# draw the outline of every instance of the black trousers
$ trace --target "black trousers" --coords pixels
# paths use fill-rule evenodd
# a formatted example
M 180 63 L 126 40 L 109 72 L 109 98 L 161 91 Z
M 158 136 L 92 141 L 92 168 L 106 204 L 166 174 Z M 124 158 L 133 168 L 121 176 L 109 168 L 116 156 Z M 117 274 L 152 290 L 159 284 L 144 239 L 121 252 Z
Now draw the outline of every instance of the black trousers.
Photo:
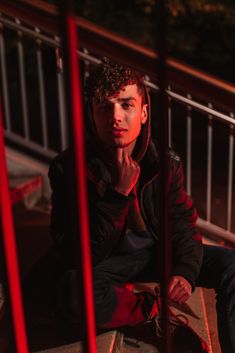
M 158 268 L 155 249 L 151 248 L 138 251 L 130 254 L 121 252 L 117 252 L 94 267 L 93 271 L 94 291 L 94 296 L 96 315 L 96 321 L 98 326 L 111 327 L 119 327 L 123 325 L 134 325 L 146 320 L 145 312 L 142 307 L 147 305 L 138 295 L 125 288 L 124 284 L 134 282 L 153 282 L 159 280 Z M 235 353 L 235 252 L 234 250 L 213 246 L 204 246 L 204 253 L 202 267 L 196 283 L 197 286 L 208 288 L 214 288 L 217 302 L 216 306 L 220 344 L 221 344 L 222 353 Z M 71 270 L 66 274 L 60 286 L 60 292 L 63 292 L 63 288 L 67 288 L 66 292 L 69 293 L 69 297 L 60 295 L 60 305 L 67 309 L 67 313 L 74 317 L 78 317 L 80 309 L 79 296 L 77 289 L 76 271 Z

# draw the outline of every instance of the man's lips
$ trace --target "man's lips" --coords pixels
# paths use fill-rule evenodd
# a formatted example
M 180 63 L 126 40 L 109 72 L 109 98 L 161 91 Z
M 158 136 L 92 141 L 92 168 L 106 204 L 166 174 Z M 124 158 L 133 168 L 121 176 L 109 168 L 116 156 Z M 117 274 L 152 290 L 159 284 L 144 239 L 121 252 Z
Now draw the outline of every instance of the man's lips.
M 118 127 L 113 127 L 112 130 L 115 131 L 126 131 L 127 129 L 126 128 Z
M 113 135 L 117 137 L 123 136 L 127 130 L 128 129 L 123 128 L 119 127 L 121 128 L 112 128 L 111 130 Z

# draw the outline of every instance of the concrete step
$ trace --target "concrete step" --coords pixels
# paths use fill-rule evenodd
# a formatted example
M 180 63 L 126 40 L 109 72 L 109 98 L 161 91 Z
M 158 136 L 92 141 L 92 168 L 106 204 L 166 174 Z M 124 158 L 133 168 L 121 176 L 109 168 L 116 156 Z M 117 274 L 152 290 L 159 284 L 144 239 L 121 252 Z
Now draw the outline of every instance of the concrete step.
M 15 206 L 20 203 L 24 204 L 26 208 L 32 208 L 42 197 L 46 197 L 49 199 L 50 195 L 50 191 L 49 182 L 47 175 L 48 169 L 48 165 L 40 163 L 29 157 L 10 148 L 6 148 L 6 153 L 8 176 L 9 180 L 11 203 Z
M 49 230 L 50 218 L 49 210 L 48 212 L 44 207 L 39 207 L 38 203 L 33 208 L 27 209 L 25 205 L 20 204 L 13 208 L 13 214 L 17 246 L 20 269 L 21 279 L 24 280 L 39 260 L 41 258 L 45 255 L 49 248 L 52 247 L 52 241 Z
M 124 351 L 122 350 L 123 344 L 123 334 L 117 331 L 110 331 L 97 336 L 96 338 L 97 348 L 97 353 L 121 353 Z M 35 352 L 38 353 L 85 353 L 82 342 L 78 342 L 53 348 Z
M 192 295 L 189 299 L 184 305 L 176 306 L 177 305 L 171 306 L 172 311 L 177 315 L 184 315 L 188 320 L 189 325 L 206 341 L 210 349 L 210 352 L 212 353 L 212 347 L 210 334 L 209 329 L 209 325 L 206 311 L 205 306 L 205 302 L 202 288 L 196 288 L 195 292 Z
M 192 295 L 188 301 L 183 305 L 178 305 L 174 303 L 171 303 L 170 308 L 175 315 L 183 315 L 188 321 L 188 323 L 195 331 L 200 336 L 206 341 L 209 347 L 211 353 L 213 353 L 211 340 L 207 315 L 205 306 L 205 302 L 202 288 L 196 288 L 195 292 Z M 155 283 L 137 283 L 133 286 L 132 290 L 137 291 L 148 291 L 154 294 L 154 288 L 159 284 Z M 128 353 L 131 352 L 135 353 L 144 351 L 146 343 L 142 339 L 139 343 L 137 338 L 136 347 L 132 346 L 130 347 L 127 342 L 125 345 L 124 353 Z M 155 352 L 153 346 L 151 352 Z
M 48 164 L 36 160 L 28 156 L 21 152 L 16 151 L 12 148 L 7 147 L 6 150 L 7 168 L 10 181 L 10 186 L 15 188 L 19 183 L 22 185 L 20 195 L 24 195 L 28 194 L 31 188 L 36 189 L 40 186 L 42 196 L 47 199 L 50 199 L 51 190 L 49 181 L 48 176 Z M 30 183 L 30 185 L 23 187 L 23 182 L 31 179 L 35 181 Z M 18 197 L 14 196 L 14 200 L 17 200 Z
M 42 195 L 42 177 L 40 176 L 32 176 L 24 175 L 26 176 L 20 175 L 22 176 L 10 176 L 9 180 L 10 188 L 10 193 L 11 201 L 12 205 L 15 205 L 20 202 L 23 202 L 26 208 L 31 208 L 41 199 Z

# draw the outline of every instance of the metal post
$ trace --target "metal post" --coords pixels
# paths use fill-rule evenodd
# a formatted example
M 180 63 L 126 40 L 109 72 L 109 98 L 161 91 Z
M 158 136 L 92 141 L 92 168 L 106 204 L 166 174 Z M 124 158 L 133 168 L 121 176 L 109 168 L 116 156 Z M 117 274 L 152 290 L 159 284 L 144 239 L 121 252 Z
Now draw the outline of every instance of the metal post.
M 11 303 L 14 329 L 17 351 L 19 353 L 28 353 L 28 345 L 27 341 L 25 323 L 23 309 L 21 289 L 20 286 L 19 271 L 16 246 L 12 214 L 9 190 L 9 186 L 7 178 L 7 170 L 5 154 L 2 120 L 2 112 L 1 101 L 0 104 L 0 166 L 1 164 L 0 173 L 0 222 L 3 238 L 4 249 L 6 262 L 7 273 Z
M 186 179 L 187 191 L 188 195 L 191 195 L 191 179 L 192 161 L 192 110 L 191 106 L 187 105 L 187 170 Z M 187 97 L 190 99 L 193 98 L 188 93 Z
M 65 103 L 64 85 L 63 64 L 61 55 L 60 50 L 59 48 L 56 48 L 56 56 L 57 76 L 57 90 L 58 94 L 59 114 L 60 127 L 61 147 L 63 151 L 68 145 L 67 123 L 67 119 Z
M 158 69 L 159 87 L 158 116 L 160 134 L 159 132 L 159 141 L 160 179 L 161 187 L 160 202 L 161 206 L 160 211 L 160 230 L 161 234 L 162 264 L 161 288 L 162 310 L 162 319 L 161 317 L 163 332 L 163 342 L 162 351 L 165 353 L 170 353 L 172 350 L 172 345 L 169 324 L 168 291 L 168 287 L 171 274 L 171 245 L 169 235 L 168 202 L 167 194 L 169 175 L 168 177 L 169 169 L 169 161 L 168 148 L 169 144 L 168 139 L 168 116 L 166 75 L 166 66 L 167 50 L 166 45 L 167 41 L 166 34 L 166 15 L 165 0 L 159 0 L 157 11 L 158 16 L 157 21 L 158 26 L 157 33 L 159 33 L 159 43 L 158 47 L 159 53 Z
M 234 148 L 234 125 L 232 124 L 230 124 L 229 131 L 229 152 L 228 171 L 228 189 L 227 208 L 227 229 L 230 233 L 231 230 L 232 214 L 232 202 L 233 182 L 233 168 Z
M 206 215 L 206 219 L 209 223 L 211 220 L 211 198 L 212 178 L 212 142 L 213 134 L 212 121 L 212 117 L 210 114 L 208 117 L 208 139 L 207 158 L 207 164 L 208 162 L 207 171 L 207 198 Z M 211 104 L 208 104 L 209 108 L 213 109 Z
M 18 55 L 19 68 L 20 86 L 21 100 L 22 108 L 23 124 L 24 136 L 28 141 L 29 139 L 29 134 L 28 113 L 27 99 L 26 86 L 25 74 L 24 57 L 24 50 L 22 42 L 22 35 L 23 35 L 21 31 L 17 31 L 18 37 L 17 45 Z M 20 25 L 20 21 L 17 19 L 15 20 L 18 25 Z
M 41 118 L 42 130 L 43 144 L 44 148 L 48 148 L 48 142 L 47 121 L 46 110 L 45 91 L 44 78 L 43 65 L 42 58 L 41 41 L 37 39 L 37 45 L 38 45 L 36 53 L 37 59 L 37 64 L 39 88 L 40 104 Z M 37 28 L 34 29 L 38 33 L 41 31 Z
M 168 94 L 168 134 L 169 144 L 169 148 L 173 147 L 172 146 L 172 110 L 171 106 L 172 100 L 170 96 Z M 169 87 L 168 85 L 168 91 L 172 90 L 171 89 L 170 85 Z
M 6 130 L 11 131 L 10 108 L 9 101 L 8 89 L 7 70 L 6 62 L 5 57 L 5 46 L 3 34 L 2 33 L 3 27 L 0 23 L 0 64 L 1 68 L 2 86 L 3 102 L 4 114 L 6 125 Z
M 80 262 L 79 266 L 82 271 L 82 278 L 84 306 L 84 319 L 86 331 L 85 334 L 85 351 L 89 353 L 96 353 L 95 324 L 93 294 L 92 271 L 91 262 L 90 239 L 88 212 L 87 190 L 86 177 L 85 150 L 84 145 L 84 127 L 81 92 L 81 84 L 78 59 L 77 54 L 78 41 L 76 20 L 72 8 L 72 1 L 66 0 L 60 0 L 61 21 L 63 26 L 63 39 L 65 59 L 66 89 L 66 94 L 68 112 L 71 141 L 73 146 L 74 157 L 75 188 L 74 193 L 77 199 L 77 205 L 76 209 L 79 226 L 78 230 L 80 246 L 80 255 L 78 252 L 77 245 L 78 235 L 74 240 L 74 250 L 77 250 L 75 260 L 79 258 Z

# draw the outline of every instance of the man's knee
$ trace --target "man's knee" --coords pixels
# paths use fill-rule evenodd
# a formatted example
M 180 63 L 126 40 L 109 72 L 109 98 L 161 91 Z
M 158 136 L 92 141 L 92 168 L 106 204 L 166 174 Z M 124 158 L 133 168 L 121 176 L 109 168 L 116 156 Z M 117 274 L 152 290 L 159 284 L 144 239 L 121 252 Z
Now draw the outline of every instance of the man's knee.
M 231 249 L 223 248 L 219 248 L 221 249 L 219 252 L 217 256 L 216 263 L 215 272 L 218 277 L 218 286 L 217 291 L 224 290 L 228 291 L 233 290 L 235 289 L 235 250 Z

